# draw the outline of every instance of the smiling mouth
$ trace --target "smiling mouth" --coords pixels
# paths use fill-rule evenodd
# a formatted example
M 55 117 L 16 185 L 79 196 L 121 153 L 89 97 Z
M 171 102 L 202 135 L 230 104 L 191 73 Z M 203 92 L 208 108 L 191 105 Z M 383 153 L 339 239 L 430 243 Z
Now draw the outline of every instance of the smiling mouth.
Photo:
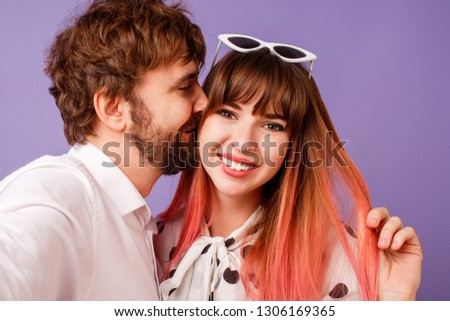
M 252 163 L 250 162 L 242 161 L 238 161 L 227 158 L 220 154 L 217 154 L 217 155 L 224 165 L 236 171 L 248 171 L 257 167 L 257 164 Z

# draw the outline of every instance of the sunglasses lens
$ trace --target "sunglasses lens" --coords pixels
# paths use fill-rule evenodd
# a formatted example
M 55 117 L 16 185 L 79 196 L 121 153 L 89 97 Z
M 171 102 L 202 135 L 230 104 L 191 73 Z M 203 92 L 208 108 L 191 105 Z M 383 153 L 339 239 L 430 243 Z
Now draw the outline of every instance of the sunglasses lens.
M 260 43 L 252 39 L 247 38 L 243 37 L 231 37 L 227 39 L 236 46 L 245 49 L 252 49 L 257 48 L 260 44 Z
M 285 46 L 279 45 L 273 48 L 280 56 L 291 59 L 297 59 L 306 57 L 306 54 L 302 51 L 301 50 Z

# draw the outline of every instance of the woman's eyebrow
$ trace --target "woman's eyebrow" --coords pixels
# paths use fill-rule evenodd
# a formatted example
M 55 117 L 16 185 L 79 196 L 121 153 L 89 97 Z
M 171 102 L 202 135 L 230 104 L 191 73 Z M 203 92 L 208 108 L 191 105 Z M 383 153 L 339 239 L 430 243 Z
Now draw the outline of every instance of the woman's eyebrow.
M 283 116 L 278 114 L 272 113 L 268 113 L 264 114 L 264 117 L 270 119 L 276 119 L 285 120 L 287 119 Z
M 224 104 L 226 105 L 233 108 L 234 109 L 238 110 L 242 110 L 242 109 L 239 105 L 239 104 L 232 102 L 228 102 Z

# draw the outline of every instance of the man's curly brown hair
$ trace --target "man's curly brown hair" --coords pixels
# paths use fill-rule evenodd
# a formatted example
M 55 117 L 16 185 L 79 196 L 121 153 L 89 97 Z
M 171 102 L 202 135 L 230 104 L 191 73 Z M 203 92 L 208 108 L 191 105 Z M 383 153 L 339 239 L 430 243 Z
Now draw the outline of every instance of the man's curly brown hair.
M 206 49 L 204 39 L 199 27 L 191 22 L 187 16 L 188 12 L 179 5 L 169 6 L 158 0 L 112 0 L 108 1 L 94 1 L 81 16 L 76 19 L 70 26 L 57 35 L 53 44 L 48 51 L 45 73 L 53 81 L 49 91 L 53 95 L 64 122 L 64 133 L 69 144 L 84 143 L 87 136 L 93 134 L 96 115 L 93 103 L 94 94 L 104 87 L 106 95 L 112 98 L 120 96 L 127 98 L 131 96 L 135 87 L 139 84 L 144 72 L 163 66 L 167 66 L 181 59 L 187 63 L 194 60 L 201 66 L 204 62 Z

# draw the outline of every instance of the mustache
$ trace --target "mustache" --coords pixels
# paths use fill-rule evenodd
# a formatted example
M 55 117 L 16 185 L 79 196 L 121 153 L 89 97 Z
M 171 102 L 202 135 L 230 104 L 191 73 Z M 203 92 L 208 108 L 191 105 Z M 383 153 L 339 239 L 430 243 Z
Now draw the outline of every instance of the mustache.
M 195 132 L 197 131 L 202 117 L 202 113 L 198 113 L 193 115 L 192 115 L 185 124 L 181 127 L 179 131 L 180 133 L 185 132 Z

